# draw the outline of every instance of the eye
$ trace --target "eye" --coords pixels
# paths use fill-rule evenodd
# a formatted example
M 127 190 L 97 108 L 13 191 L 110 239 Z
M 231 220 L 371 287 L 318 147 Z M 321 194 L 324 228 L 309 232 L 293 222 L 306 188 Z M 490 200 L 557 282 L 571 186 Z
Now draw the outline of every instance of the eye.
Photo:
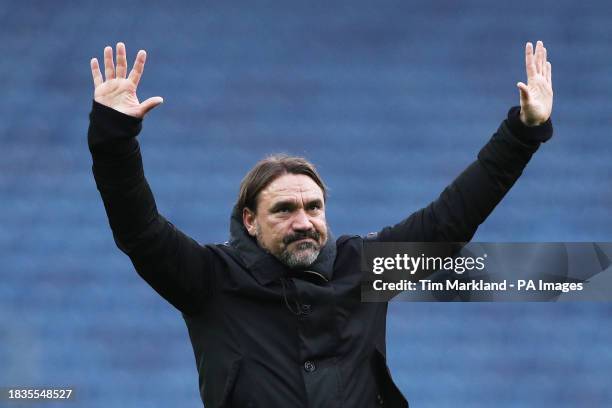
M 273 213 L 283 214 L 287 214 L 291 212 L 292 210 L 293 209 L 289 206 L 280 206 L 272 210 Z
M 317 211 L 321 209 L 321 205 L 317 203 L 312 203 L 314 204 L 309 205 L 309 210 L 313 211 Z

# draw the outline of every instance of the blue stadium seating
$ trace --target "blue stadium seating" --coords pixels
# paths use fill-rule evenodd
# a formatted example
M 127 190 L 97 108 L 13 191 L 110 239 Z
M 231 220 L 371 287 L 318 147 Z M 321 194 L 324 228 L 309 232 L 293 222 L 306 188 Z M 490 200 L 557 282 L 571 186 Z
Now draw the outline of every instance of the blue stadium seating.
M 477 233 L 476 241 L 612 241 L 611 131 L 612 127 L 612 3 L 605 0 L 582 2 L 559 0 L 496 2 L 482 0 L 350 1 L 175 2 L 131 1 L 46 2 L 3 0 L 0 12 L 2 47 L 0 62 L 0 386 L 74 386 L 78 407 L 177 407 L 200 406 L 194 358 L 182 319 L 136 275 L 129 260 L 115 247 L 93 178 L 86 137 L 92 94 L 89 60 L 109 44 L 124 40 L 131 60 L 140 47 L 148 50 L 148 61 L 138 94 L 143 98 L 161 94 L 166 102 L 146 118 L 140 139 L 148 178 L 162 213 L 199 242 L 219 242 L 227 240 L 228 218 L 242 176 L 260 157 L 273 152 L 301 153 L 315 162 L 332 190 L 327 214 L 335 234 L 370 232 L 397 221 L 431 201 L 472 159 L 519 97 L 514 83 L 524 79 L 523 43 L 543 39 L 553 64 L 555 139 L 542 146 L 516 186 Z M 397 382 L 414 407 L 612 407 L 612 305 L 604 303 L 458 304 L 397 302 L 390 307 L 388 330 L 390 365 Z

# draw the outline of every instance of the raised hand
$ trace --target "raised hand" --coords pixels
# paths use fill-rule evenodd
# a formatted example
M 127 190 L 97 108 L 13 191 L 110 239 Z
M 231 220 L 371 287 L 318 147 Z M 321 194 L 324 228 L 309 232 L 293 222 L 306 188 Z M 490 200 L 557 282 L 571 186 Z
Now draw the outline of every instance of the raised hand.
M 125 45 L 120 41 L 116 47 L 116 53 L 117 63 L 116 68 L 113 59 L 113 49 L 109 46 L 105 47 L 104 52 L 105 80 L 102 76 L 97 59 L 93 57 L 90 63 L 95 90 L 94 93 L 94 100 L 99 103 L 131 116 L 142 118 L 149 111 L 163 102 L 163 98 L 158 96 L 150 98 L 140 103 L 136 93 L 139 81 L 142 75 L 146 58 L 146 52 L 141 49 L 138 53 L 132 69 L 126 79 L 127 69 L 127 62 Z
M 517 83 L 520 93 L 520 101 L 521 109 L 520 118 L 523 123 L 528 126 L 537 126 L 547 121 L 551 115 L 553 102 L 553 95 L 551 74 L 552 68 L 551 64 L 547 60 L 547 52 L 542 42 L 538 40 L 534 54 L 532 43 L 528 42 L 525 47 L 525 59 L 527 78 L 527 85 L 522 82 Z

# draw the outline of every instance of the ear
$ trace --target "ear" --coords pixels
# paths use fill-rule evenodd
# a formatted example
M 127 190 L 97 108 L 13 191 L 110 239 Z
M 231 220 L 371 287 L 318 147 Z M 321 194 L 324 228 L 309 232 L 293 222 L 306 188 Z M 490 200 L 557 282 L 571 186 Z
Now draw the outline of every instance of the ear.
M 256 226 L 256 214 L 248 208 L 244 207 L 242 215 L 243 220 L 243 224 L 245 228 L 249 234 L 250 235 L 254 237 L 256 236 L 257 227 Z

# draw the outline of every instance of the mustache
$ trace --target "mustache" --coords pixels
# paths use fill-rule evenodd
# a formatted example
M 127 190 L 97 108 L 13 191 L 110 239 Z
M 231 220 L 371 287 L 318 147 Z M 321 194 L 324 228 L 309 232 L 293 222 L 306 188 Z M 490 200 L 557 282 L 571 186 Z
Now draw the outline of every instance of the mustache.
M 321 234 L 316 231 L 312 230 L 310 231 L 298 232 L 287 236 L 283 239 L 283 243 L 286 245 L 292 244 L 291 243 L 302 239 L 309 238 L 314 239 L 318 244 L 320 241 Z

